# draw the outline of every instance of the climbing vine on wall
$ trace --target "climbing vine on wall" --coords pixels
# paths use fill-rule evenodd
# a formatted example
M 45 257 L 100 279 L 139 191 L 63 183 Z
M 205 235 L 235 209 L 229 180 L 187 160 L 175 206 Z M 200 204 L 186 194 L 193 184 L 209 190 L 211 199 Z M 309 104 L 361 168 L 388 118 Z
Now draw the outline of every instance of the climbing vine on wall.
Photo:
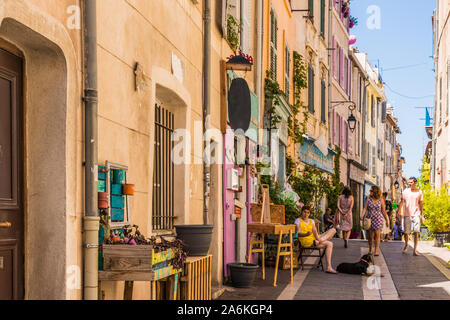
M 302 56 L 298 52 L 294 51 L 293 54 L 293 61 L 294 67 L 293 71 L 294 97 L 294 105 L 291 106 L 293 112 L 293 116 L 289 120 L 289 134 L 293 139 L 295 143 L 304 144 L 304 139 L 303 135 L 307 132 L 307 124 L 309 116 L 309 112 L 301 99 L 301 94 L 303 89 L 307 88 L 307 67 Z M 299 122 L 298 115 L 301 111 L 303 114 L 303 122 Z
M 281 96 L 284 96 L 285 94 L 280 88 L 280 86 L 278 82 L 272 79 L 272 71 L 266 71 L 265 85 L 264 90 L 265 88 L 265 104 L 268 108 L 267 109 L 267 114 L 270 120 L 270 129 L 277 129 L 277 124 L 281 121 L 281 117 L 276 113 L 276 108 L 281 105 Z
M 234 52 L 238 51 L 239 46 L 239 42 L 240 30 L 241 23 L 234 16 L 230 14 L 228 14 L 227 19 L 227 39 L 230 44 L 230 45 Z
M 293 62 L 294 66 L 293 73 L 294 97 L 294 105 L 289 104 L 293 115 L 288 119 L 288 130 L 289 136 L 293 139 L 294 143 L 304 144 L 304 139 L 303 135 L 307 132 L 307 124 L 309 116 L 308 111 L 301 98 L 301 94 L 303 89 L 307 88 L 307 66 L 299 52 L 293 51 Z M 272 71 L 266 71 L 265 86 L 265 97 L 266 105 L 270 106 L 268 109 L 270 120 L 270 128 L 274 129 L 281 120 L 280 116 L 277 115 L 276 111 L 276 107 L 281 105 L 280 97 L 285 97 L 286 101 L 290 100 L 286 97 L 285 92 L 281 90 L 279 83 L 275 80 L 273 80 Z M 303 121 L 299 122 L 298 115 L 302 112 L 303 114 Z

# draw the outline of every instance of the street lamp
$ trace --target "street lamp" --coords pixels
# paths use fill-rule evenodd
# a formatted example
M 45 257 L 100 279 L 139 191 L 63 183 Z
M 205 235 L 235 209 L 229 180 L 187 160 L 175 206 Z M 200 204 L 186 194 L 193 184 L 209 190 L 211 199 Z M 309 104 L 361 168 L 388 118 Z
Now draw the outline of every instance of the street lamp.
M 357 119 L 354 116 L 352 112 L 348 119 L 348 124 L 350 129 L 352 133 L 355 131 Z
M 349 105 L 348 107 L 351 113 L 347 120 L 348 125 L 352 133 L 354 133 L 356 126 L 357 120 L 353 114 L 353 112 L 356 108 L 356 104 L 352 101 L 332 101 L 331 104 L 340 104 L 349 103 Z

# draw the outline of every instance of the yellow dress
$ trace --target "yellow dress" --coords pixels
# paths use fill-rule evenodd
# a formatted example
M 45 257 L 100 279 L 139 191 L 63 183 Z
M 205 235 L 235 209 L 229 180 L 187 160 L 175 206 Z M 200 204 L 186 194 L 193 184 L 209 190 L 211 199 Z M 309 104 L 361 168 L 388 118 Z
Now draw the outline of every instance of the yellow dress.
M 312 247 L 314 243 L 315 237 L 313 233 L 313 223 L 311 219 L 309 219 L 308 223 L 306 223 L 301 219 L 299 219 L 300 223 L 300 233 L 304 234 L 310 232 L 312 233 L 309 236 L 305 237 L 298 237 L 298 238 L 300 242 L 303 247 Z

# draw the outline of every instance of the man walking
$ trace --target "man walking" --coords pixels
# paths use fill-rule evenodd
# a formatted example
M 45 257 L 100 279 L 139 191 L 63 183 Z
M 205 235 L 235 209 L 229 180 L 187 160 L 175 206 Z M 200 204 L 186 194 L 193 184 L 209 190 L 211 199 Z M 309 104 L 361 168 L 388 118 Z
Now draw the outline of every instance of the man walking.
M 422 191 L 417 188 L 417 180 L 415 177 L 411 177 L 408 181 L 409 189 L 407 189 L 403 192 L 400 204 L 399 205 L 399 209 L 401 217 L 403 216 L 405 246 L 402 253 L 406 253 L 408 249 L 408 245 L 409 235 L 412 231 L 414 234 L 414 256 L 419 256 L 417 249 L 418 242 L 421 222 L 420 220 L 421 218 L 424 223 L 425 219 L 423 213 L 423 196 Z M 403 210 L 403 203 L 405 206 L 405 210 Z

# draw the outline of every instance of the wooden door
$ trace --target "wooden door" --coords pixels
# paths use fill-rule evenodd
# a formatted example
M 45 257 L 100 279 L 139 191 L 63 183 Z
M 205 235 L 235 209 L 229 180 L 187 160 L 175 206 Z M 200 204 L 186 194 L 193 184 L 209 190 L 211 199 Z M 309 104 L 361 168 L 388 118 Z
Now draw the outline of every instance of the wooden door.
M 24 293 L 24 262 L 23 235 L 24 231 L 23 192 L 23 124 L 22 99 L 22 59 L 5 51 L 0 49 L 0 285 L 0 300 L 23 299 Z

